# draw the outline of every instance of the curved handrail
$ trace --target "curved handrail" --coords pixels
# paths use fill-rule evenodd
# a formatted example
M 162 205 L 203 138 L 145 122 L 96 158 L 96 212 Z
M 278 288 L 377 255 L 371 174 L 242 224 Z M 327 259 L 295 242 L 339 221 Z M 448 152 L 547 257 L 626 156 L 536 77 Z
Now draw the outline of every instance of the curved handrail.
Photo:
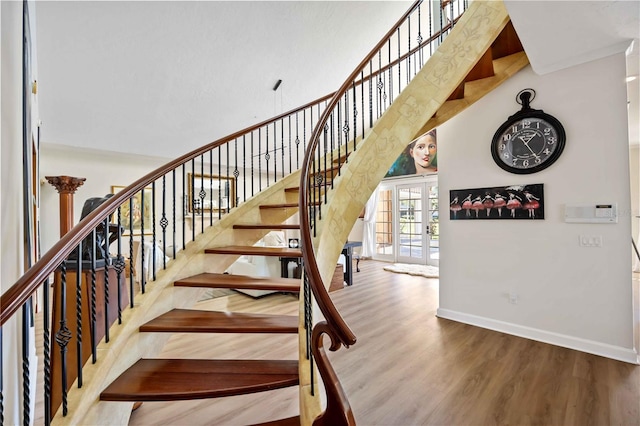
M 186 179 L 184 175 L 186 165 L 190 162 L 195 176 L 194 161 L 199 161 L 201 168 L 205 161 L 204 155 L 209 152 L 210 156 L 214 150 L 226 147 L 227 163 L 227 179 L 229 175 L 229 153 L 232 148 L 231 143 L 251 134 L 251 144 L 253 144 L 253 136 L 256 131 L 259 137 L 262 128 L 268 131 L 269 126 L 273 126 L 275 135 L 275 124 L 281 121 L 281 131 L 284 132 L 284 119 L 289 118 L 289 137 L 291 137 L 291 120 L 299 114 L 303 115 L 303 129 L 306 133 L 308 122 L 315 127 L 310 131 L 311 137 L 305 151 L 302 167 L 300 190 L 300 215 L 303 255 L 306 272 L 304 278 L 312 284 L 304 290 L 311 288 L 326 321 L 318 324 L 310 331 L 311 325 L 309 321 L 309 338 L 313 343 L 312 351 L 316 357 L 321 358 L 320 350 L 324 354 L 321 334 L 327 334 L 331 339 L 331 350 L 336 350 L 342 345 L 348 346 L 355 343 L 356 337 L 334 306 L 323 284 L 314 253 L 308 210 L 313 203 L 309 203 L 310 179 L 316 149 L 320 143 L 320 136 L 328 127 L 329 118 L 333 119 L 333 111 L 348 90 L 353 90 L 354 106 L 357 89 L 361 95 L 364 109 L 365 82 L 369 82 L 369 116 L 372 117 L 372 88 L 375 82 L 379 83 L 384 74 L 388 71 L 390 85 L 392 68 L 398 65 L 398 80 L 400 79 L 400 63 L 406 60 L 410 64 L 413 55 L 420 51 L 432 41 L 437 39 L 441 33 L 429 37 L 424 43 L 420 35 L 417 47 L 411 49 L 411 42 L 406 52 L 401 54 L 400 44 L 398 40 L 398 56 L 393 62 L 391 58 L 391 47 L 389 43 L 389 63 L 384 66 L 380 63 L 374 73 L 370 62 L 384 45 L 397 30 L 400 35 L 400 26 L 418 8 L 422 1 L 417 0 L 356 68 L 337 92 L 322 97 L 297 108 L 261 122 L 202 146 L 164 165 L 145 175 L 110 198 L 83 219 L 46 252 L 37 263 L 24 273 L 0 298 L 0 328 L 6 323 L 41 285 L 47 282 L 48 277 L 62 265 L 68 257 L 96 228 L 108 221 L 108 217 L 115 213 L 122 205 L 151 184 L 155 186 L 157 181 L 162 178 L 163 204 L 165 178 L 173 172 L 174 182 L 174 210 L 173 214 L 174 224 L 174 245 L 175 243 L 175 196 L 176 184 L 175 173 L 178 168 L 182 167 L 183 192 Z M 361 126 L 354 121 L 353 135 L 355 144 L 359 127 L 365 134 L 364 113 Z M 331 369 L 328 381 L 339 383 Z M 441 25 L 441 32 L 447 31 L 454 24 Z M 157 221 L 154 213 L 153 225 L 154 245 L 155 243 L 155 226 Z M 234 174 L 238 172 L 238 151 L 235 155 L 236 167 Z M 310 120 L 304 118 L 306 111 L 310 111 Z M 345 418 L 344 422 L 350 424 L 353 419 Z M 345 159 L 348 154 L 347 144 L 345 143 Z M 296 124 L 296 145 L 299 143 Z M 48 340 L 48 331 L 45 330 L 45 341 Z M 121 260 L 120 246 L 118 246 L 118 256 Z M 409 80 L 410 65 L 406 71 Z M 163 211 L 162 221 L 167 221 Z M 325 139 L 325 155 L 328 148 Z M 144 293 L 144 278 L 141 289 Z M 284 163 L 281 170 L 284 177 Z M 45 347 L 45 361 L 48 355 Z M 317 106 L 317 116 L 313 115 Z M 270 170 L 267 162 L 267 175 Z M 253 184 L 250 192 L 253 196 Z M 130 245 L 134 241 L 130 236 Z M 267 177 L 267 188 L 270 181 Z M 398 90 L 402 85 L 398 82 Z M 267 135 L 267 151 L 269 141 Z M 364 69 L 369 64 L 369 70 Z M 343 142 L 338 141 L 338 147 Z M 290 163 L 289 170 L 293 171 Z M 349 133 L 345 129 L 345 136 Z M 389 91 L 393 94 L 393 88 Z M 325 168 L 327 161 L 325 156 Z M 275 168 L 277 161 L 273 163 Z M 251 178 L 253 180 L 253 168 Z M 221 165 L 220 159 L 217 164 Z M 333 150 L 333 139 L 331 145 Z M 212 158 L 209 162 L 213 164 Z
M 60 264 L 75 248 L 82 240 L 90 234 L 95 227 L 113 213 L 124 202 L 156 180 L 194 159 L 213 149 L 221 146 L 247 134 L 312 107 L 320 104 L 333 96 L 333 92 L 301 106 L 226 136 L 194 150 L 158 168 L 142 177 L 116 194 L 93 211 L 77 224 L 55 244 L 28 270 L 7 290 L 0 297 L 0 327 L 22 306 L 39 286 Z
M 323 343 L 323 335 L 327 334 L 331 340 L 330 350 L 335 351 L 340 348 L 340 342 L 334 339 L 332 332 L 327 323 L 323 321 L 319 323 L 313 328 L 312 335 L 312 350 L 319 370 L 325 386 L 327 403 L 326 404 L 326 410 L 314 420 L 313 426 L 347 426 L 356 424 L 353 413 L 345 393 L 334 369 L 328 359 Z
M 420 4 L 423 0 L 417 0 L 375 46 L 371 51 L 359 64 L 335 93 L 328 103 L 315 128 L 310 138 L 309 143 L 301 169 L 299 204 L 300 204 L 300 227 L 302 248 L 305 272 L 309 277 L 311 287 L 319 307 L 329 325 L 343 344 L 348 347 L 356 342 L 356 337 L 338 311 L 332 301 L 327 290 L 323 284 L 315 256 L 311 233 L 310 219 L 308 214 L 309 204 L 310 180 L 309 176 L 312 172 L 312 163 L 314 159 L 315 151 L 319 144 L 321 135 L 334 109 L 347 91 L 351 88 L 356 77 L 361 74 L 362 69 L 369 63 L 389 39 Z
M 385 66 L 356 80 L 364 66 L 394 32 L 400 23 L 410 15 L 422 1 L 417 0 L 358 66 L 338 91 L 328 94 L 308 103 L 233 133 L 194 150 L 145 175 L 112 197 L 75 226 L 48 251 L 11 287 L 0 298 L 0 327 L 24 304 L 39 285 L 73 250 L 78 243 L 89 234 L 94 227 L 117 209 L 122 203 L 157 179 L 205 153 L 261 128 L 330 100 L 324 107 L 324 112 L 320 119 L 325 121 L 332 109 L 346 90 L 353 85 L 359 85 L 381 74 L 408 57 L 414 54 L 439 36 L 438 32 L 425 40 L 423 45 L 413 48 Z M 319 140 L 321 126 L 317 126 L 310 140 Z M 451 27 L 450 23 L 443 26 L 442 31 L 446 31 Z M 301 184 L 301 196 L 306 188 Z M 52 261 L 56 266 L 48 265 Z

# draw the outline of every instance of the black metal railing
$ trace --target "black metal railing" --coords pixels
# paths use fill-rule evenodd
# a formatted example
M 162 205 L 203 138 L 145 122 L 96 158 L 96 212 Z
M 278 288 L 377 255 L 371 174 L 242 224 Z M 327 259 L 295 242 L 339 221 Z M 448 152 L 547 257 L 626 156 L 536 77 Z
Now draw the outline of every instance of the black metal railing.
M 334 306 L 323 282 L 316 258 L 314 240 L 328 200 L 328 192 L 333 189 L 334 181 L 341 173 L 340 164 L 349 162 L 349 155 L 358 149 L 358 144 L 399 94 L 411 81 L 467 8 L 466 1 L 448 0 L 437 3 L 417 1 L 357 67 L 328 102 L 309 140 L 309 146 L 302 167 L 300 182 L 300 224 L 303 253 L 305 294 L 312 292 L 326 321 L 321 322 L 322 333 L 330 335 L 332 343 L 331 349 L 336 350 L 342 345 L 347 347 L 355 343 L 356 337 Z M 311 339 L 313 323 L 312 317 L 306 319 L 307 339 Z M 312 377 L 314 372 L 313 358 L 310 362 Z M 312 351 L 308 346 L 307 353 Z M 436 5 L 436 10 L 430 7 Z
M 244 202 L 304 166 L 303 187 L 315 189 L 305 191 L 302 214 L 312 235 L 316 221 L 321 220 L 323 205 L 342 164 L 369 130 L 426 61 L 454 20 L 454 6 L 462 13 L 465 1 L 450 1 L 427 9 L 418 1 L 337 92 L 203 146 L 151 172 L 104 200 L 46 252 L 0 299 L 0 355 L 2 351 L 3 329 L 16 321 L 23 332 L 23 346 L 28 348 L 28 334 L 33 322 L 33 309 L 29 302 L 34 293 L 41 291 L 44 302 L 42 339 L 44 347 L 44 412 L 39 415 L 47 425 L 60 406 L 64 415 L 68 410 L 67 392 L 76 378 L 78 388 L 83 386 L 82 368 L 88 356 L 93 364 L 98 361 L 97 345 L 103 338 L 107 343 L 110 338 L 109 328 L 116 322 L 121 323 L 123 309 L 135 309 L 134 297 L 146 292 L 148 284 L 156 279 L 156 270 L 168 267 L 179 251 L 205 231 L 205 221 L 210 226 Z M 311 337 L 311 295 L 322 299 L 317 278 L 308 268 L 317 268 L 312 247 L 305 246 L 305 297 L 308 301 L 308 330 Z M 30 395 L 33 385 L 26 376 L 21 384 L 25 396 Z M 356 340 L 347 333 L 339 334 L 342 345 Z M 3 416 L 4 392 L 0 379 L 0 420 Z M 24 397 L 24 412 L 30 412 L 34 401 Z M 25 356 L 22 371 L 34 369 Z M 334 328 L 333 317 L 328 315 L 329 328 Z M 104 317 L 98 318 L 98 311 L 103 311 Z

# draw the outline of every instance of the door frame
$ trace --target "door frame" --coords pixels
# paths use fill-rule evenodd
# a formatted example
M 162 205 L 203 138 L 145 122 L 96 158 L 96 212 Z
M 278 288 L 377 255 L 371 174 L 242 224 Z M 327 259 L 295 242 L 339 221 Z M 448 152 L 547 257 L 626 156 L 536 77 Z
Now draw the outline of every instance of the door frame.
M 439 255 L 436 259 L 432 258 L 430 248 L 431 234 L 426 235 L 426 225 L 432 228 L 429 211 L 429 187 L 438 186 L 438 176 L 434 174 L 416 177 L 389 179 L 381 182 L 377 191 L 391 191 L 392 199 L 392 217 L 391 221 L 392 229 L 392 254 L 384 254 L 378 253 L 377 247 L 372 257 L 376 260 L 391 262 L 416 263 L 439 266 Z M 399 209 L 398 192 L 401 187 L 419 186 L 422 185 L 423 221 L 424 230 L 423 237 L 423 256 L 420 262 L 415 262 L 415 258 L 412 259 L 399 256 L 399 218 L 398 211 Z M 378 224 L 376 221 L 376 242 L 378 234 L 377 232 Z M 377 210 L 380 206 L 380 202 L 376 208 Z

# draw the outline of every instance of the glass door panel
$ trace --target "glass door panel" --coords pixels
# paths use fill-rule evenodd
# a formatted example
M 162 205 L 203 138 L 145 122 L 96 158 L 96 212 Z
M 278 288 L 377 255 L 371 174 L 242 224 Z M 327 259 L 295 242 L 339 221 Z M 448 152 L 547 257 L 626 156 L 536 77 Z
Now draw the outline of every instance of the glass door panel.
M 376 243 L 375 250 L 376 258 L 394 260 L 394 245 L 393 222 L 393 190 L 382 188 L 379 192 L 378 205 L 376 215 Z
M 398 186 L 397 192 L 398 206 L 397 216 L 398 220 L 397 259 L 399 262 L 412 263 L 420 263 L 424 264 L 426 261 L 426 237 L 424 219 L 423 215 L 424 211 L 423 193 L 424 185 L 423 183 L 415 185 L 408 185 Z

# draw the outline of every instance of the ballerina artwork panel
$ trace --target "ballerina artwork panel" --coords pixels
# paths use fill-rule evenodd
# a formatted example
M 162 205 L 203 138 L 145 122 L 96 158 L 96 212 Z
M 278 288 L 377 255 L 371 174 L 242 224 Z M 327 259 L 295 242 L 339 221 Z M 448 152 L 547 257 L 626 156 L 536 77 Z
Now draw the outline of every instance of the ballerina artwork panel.
M 527 185 L 516 185 L 458 190 L 450 190 L 450 220 L 507 219 L 514 219 L 533 220 L 544 219 L 544 199 L 543 184 L 531 184 Z

